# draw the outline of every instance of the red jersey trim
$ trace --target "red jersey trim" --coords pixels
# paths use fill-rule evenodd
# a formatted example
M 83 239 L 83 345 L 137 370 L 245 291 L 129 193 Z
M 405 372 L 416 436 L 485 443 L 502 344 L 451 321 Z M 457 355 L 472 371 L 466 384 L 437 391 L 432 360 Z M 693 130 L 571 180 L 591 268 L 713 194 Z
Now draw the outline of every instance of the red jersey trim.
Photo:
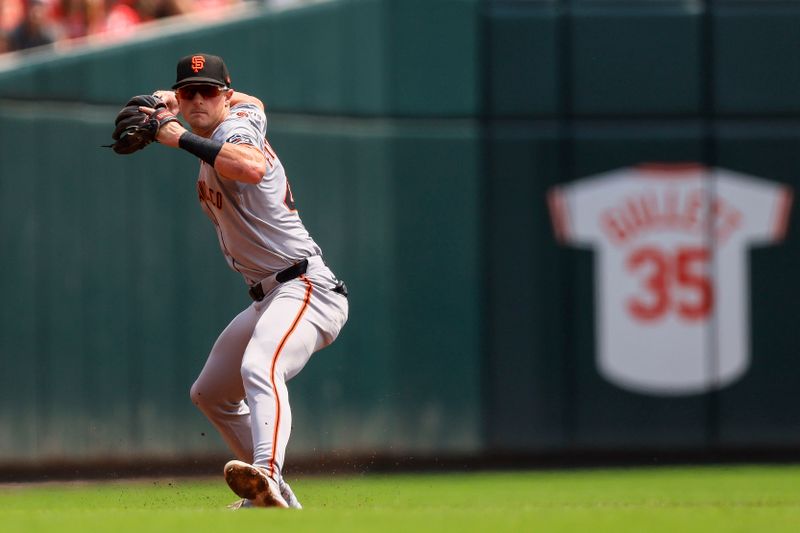
M 777 202 L 776 217 L 774 223 L 773 235 L 776 240 L 781 241 L 785 238 L 788 227 L 789 216 L 793 200 L 793 190 L 789 187 L 783 187 Z
M 566 242 L 570 235 L 570 230 L 569 217 L 561 187 L 555 186 L 548 191 L 547 198 L 549 208 L 555 237 L 560 242 Z
M 670 179 L 680 179 L 690 177 L 694 177 L 699 173 L 709 172 L 708 168 L 700 163 L 692 162 L 677 162 L 673 163 L 663 162 L 646 162 L 634 166 L 633 169 L 641 173 L 639 176 L 643 178 Z

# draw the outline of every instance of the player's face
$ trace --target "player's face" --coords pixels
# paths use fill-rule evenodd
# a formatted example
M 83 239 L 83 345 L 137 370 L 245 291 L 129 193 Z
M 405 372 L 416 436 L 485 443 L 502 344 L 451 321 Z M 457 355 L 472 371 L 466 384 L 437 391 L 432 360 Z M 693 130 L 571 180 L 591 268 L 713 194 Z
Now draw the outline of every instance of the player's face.
M 227 117 L 229 101 L 233 92 L 232 90 L 209 84 L 191 84 L 177 89 L 176 94 L 179 105 L 180 111 L 195 133 L 203 135 L 208 135 Z

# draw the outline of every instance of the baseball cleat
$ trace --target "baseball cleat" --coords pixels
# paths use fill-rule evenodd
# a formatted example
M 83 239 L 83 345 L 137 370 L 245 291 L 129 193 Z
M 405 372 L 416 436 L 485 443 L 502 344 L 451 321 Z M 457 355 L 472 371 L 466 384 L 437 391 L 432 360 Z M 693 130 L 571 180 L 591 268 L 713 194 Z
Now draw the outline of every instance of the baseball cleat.
M 271 507 L 288 508 L 288 505 L 280 493 L 277 482 L 270 478 L 259 468 L 239 460 L 232 460 L 225 465 L 224 472 L 225 479 L 232 491 L 241 498 L 251 500 L 254 507 Z
M 288 483 L 286 483 L 282 477 L 279 483 L 281 495 L 288 504 L 289 508 L 296 509 L 301 509 L 303 508 L 299 501 L 296 497 Z

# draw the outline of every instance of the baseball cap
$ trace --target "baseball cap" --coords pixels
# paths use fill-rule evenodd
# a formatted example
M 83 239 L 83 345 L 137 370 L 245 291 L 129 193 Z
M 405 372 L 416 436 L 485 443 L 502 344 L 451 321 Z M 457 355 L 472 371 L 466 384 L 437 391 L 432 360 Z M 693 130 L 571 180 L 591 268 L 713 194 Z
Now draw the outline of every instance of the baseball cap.
M 218 56 L 201 53 L 186 56 L 180 59 L 176 68 L 176 82 L 172 87 L 173 90 L 189 84 L 205 83 L 219 85 L 229 87 L 231 83 L 231 79 L 226 66 L 222 58 Z

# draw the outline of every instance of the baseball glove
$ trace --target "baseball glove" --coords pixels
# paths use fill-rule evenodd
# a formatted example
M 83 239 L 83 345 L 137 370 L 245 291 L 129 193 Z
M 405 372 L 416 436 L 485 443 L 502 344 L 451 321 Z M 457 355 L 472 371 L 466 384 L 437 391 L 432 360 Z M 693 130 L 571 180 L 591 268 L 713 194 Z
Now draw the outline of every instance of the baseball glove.
M 159 98 L 148 95 L 139 95 L 133 97 L 118 114 L 115 120 L 115 129 L 111 136 L 115 142 L 109 146 L 118 154 L 127 155 L 142 149 L 154 141 L 160 128 L 171 121 L 177 121 L 176 117 L 166 108 L 166 104 Z M 153 108 L 157 111 L 150 115 L 139 110 L 140 106 Z

